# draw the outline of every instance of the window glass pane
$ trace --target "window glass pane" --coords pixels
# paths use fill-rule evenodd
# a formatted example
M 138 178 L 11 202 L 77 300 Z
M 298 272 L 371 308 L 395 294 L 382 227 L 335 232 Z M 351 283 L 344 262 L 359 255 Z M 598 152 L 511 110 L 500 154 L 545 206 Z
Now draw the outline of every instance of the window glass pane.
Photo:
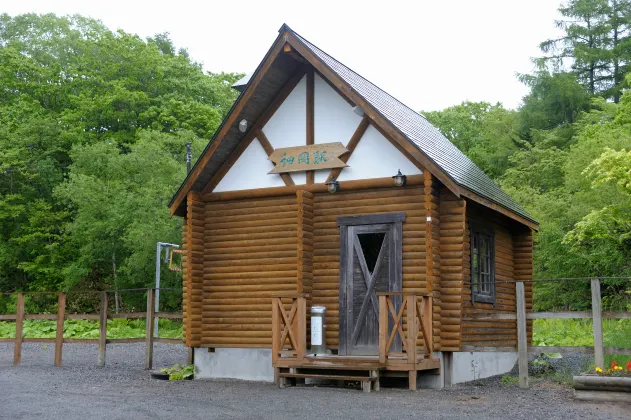
M 493 284 L 495 280 L 492 274 L 494 271 L 493 267 L 494 263 L 493 258 L 493 236 L 480 232 L 473 231 L 471 235 L 471 256 L 472 272 L 471 276 L 472 284 L 472 293 L 479 296 L 494 297 L 494 289 Z

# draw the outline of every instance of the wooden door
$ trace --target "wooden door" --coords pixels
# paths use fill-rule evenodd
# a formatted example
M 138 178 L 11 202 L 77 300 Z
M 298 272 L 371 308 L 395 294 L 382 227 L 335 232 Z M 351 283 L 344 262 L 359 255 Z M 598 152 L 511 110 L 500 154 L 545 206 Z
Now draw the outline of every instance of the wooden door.
M 401 291 L 402 284 L 401 223 L 405 214 L 395 213 L 383 215 L 355 216 L 337 219 L 341 229 L 340 300 L 340 344 L 339 355 L 378 355 L 378 301 L 376 292 Z M 400 298 L 395 300 L 395 306 L 399 305 Z M 395 350 L 401 343 L 394 343 Z M 344 224 L 345 220 L 354 224 Z

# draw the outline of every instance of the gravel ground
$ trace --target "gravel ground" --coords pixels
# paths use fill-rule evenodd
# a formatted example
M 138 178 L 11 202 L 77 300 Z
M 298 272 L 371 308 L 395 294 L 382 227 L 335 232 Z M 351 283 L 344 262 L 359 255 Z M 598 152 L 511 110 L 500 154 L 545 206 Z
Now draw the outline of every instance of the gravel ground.
M 96 346 L 72 344 L 64 347 L 64 367 L 52 367 L 54 345 L 45 348 L 40 344 L 24 344 L 22 366 L 12 367 L 13 345 L 0 343 L 0 419 L 147 419 L 151 418 L 210 419 L 351 419 L 394 418 L 453 419 L 466 418 L 470 420 L 493 419 L 558 419 L 565 420 L 586 419 L 631 419 L 631 405 L 597 404 L 574 401 L 571 390 L 548 381 L 536 381 L 529 390 L 521 390 L 515 385 L 502 385 L 499 377 L 485 379 L 476 384 L 462 385 L 442 390 L 423 390 L 412 392 L 402 389 L 386 388 L 366 395 L 359 390 L 328 387 L 296 387 L 280 390 L 271 384 L 228 380 L 171 382 L 152 380 L 143 369 L 144 346 L 140 344 L 108 345 L 107 367 L 100 369 L 95 366 L 97 358 Z M 185 361 L 186 351 L 183 346 L 156 344 L 154 352 L 155 366 L 159 367 Z

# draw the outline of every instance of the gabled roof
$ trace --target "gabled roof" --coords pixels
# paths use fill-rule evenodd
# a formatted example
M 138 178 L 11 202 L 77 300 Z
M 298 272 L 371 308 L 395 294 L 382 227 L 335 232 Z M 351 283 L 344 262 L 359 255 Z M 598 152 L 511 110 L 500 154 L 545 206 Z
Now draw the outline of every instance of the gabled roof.
M 536 227 L 537 221 L 530 215 L 454 145 L 436 128 L 429 123 L 425 117 L 405 105 L 378 87 L 327 54 L 292 30 L 286 25 L 282 25 L 277 43 L 281 37 L 315 67 L 327 70 L 343 83 L 339 84 L 332 81 L 342 92 L 346 91 L 362 100 L 392 127 L 395 135 L 400 135 L 418 150 L 429 160 L 428 164 L 442 172 L 444 174 L 434 174 L 449 187 L 452 183 L 460 188 L 458 192 L 487 206 L 495 208 L 500 207 L 526 220 L 531 227 Z M 233 86 L 242 92 L 242 96 L 246 93 L 261 67 L 260 65 L 251 78 L 245 77 Z M 177 199 L 177 193 L 171 204 Z

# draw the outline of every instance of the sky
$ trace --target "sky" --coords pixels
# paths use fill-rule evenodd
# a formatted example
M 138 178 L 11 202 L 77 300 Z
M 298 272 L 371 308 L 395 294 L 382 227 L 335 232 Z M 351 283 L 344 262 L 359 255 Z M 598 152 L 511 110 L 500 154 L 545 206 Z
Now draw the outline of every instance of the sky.
M 539 56 L 538 43 L 559 34 L 553 22 L 559 17 L 557 9 L 561 0 L 489 0 L 343 1 L 320 0 L 316 2 L 267 0 L 213 1 L 112 0 L 104 1 L 80 0 L 0 0 L 0 11 L 12 15 L 27 13 L 79 14 L 99 19 L 113 30 L 119 29 L 145 37 L 168 31 L 175 45 L 187 49 L 191 57 L 209 71 L 249 73 L 254 70 L 270 47 L 283 23 L 335 58 L 417 111 L 439 110 L 466 101 L 502 102 L 508 108 L 516 108 L 528 90 L 516 79 L 516 74 L 531 72 L 533 68 L 530 57 Z

